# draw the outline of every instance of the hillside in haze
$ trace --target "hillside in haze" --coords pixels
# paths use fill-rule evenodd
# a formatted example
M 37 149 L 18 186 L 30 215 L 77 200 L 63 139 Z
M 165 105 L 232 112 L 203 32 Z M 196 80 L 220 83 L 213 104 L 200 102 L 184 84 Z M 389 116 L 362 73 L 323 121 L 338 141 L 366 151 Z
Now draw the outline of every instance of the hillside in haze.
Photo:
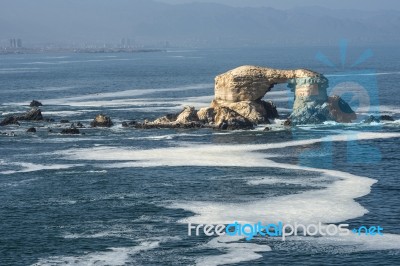
M 129 38 L 137 44 L 158 45 L 168 43 L 173 46 L 192 47 L 221 47 L 277 45 L 324 45 L 337 42 L 340 38 L 347 38 L 354 44 L 383 45 L 392 45 L 400 42 L 400 11 L 377 11 L 333 10 L 314 6 L 281 10 L 265 7 L 237 7 L 208 3 L 195 3 L 174 5 L 146 0 L 56 0 L 2 0 L 0 11 L 0 41 L 3 46 L 9 38 L 22 38 L 24 43 L 33 44 L 56 43 L 62 44 L 83 43 L 117 43 L 123 38 Z

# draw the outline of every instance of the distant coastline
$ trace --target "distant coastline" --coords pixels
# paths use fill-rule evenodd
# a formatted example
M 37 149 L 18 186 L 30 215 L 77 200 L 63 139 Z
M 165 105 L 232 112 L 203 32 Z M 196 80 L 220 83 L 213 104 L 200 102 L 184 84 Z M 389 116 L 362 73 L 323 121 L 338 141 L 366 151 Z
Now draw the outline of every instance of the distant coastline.
M 0 54 L 29 54 L 52 53 L 63 53 L 67 52 L 72 53 L 135 53 L 158 52 L 166 52 L 166 49 L 148 48 L 16 48 L 18 49 L 12 48 L 4 48 L 0 50 Z

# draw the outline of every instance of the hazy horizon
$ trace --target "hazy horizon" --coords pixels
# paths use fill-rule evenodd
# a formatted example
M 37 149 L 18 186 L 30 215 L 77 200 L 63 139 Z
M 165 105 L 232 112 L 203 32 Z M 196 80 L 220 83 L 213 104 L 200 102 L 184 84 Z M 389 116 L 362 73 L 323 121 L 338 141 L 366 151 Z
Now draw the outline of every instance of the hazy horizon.
M 384 0 L 380 1 L 372 0 L 335 0 L 327 0 L 323 1 L 319 0 L 305 0 L 301 1 L 295 0 L 282 0 L 278 1 L 274 0 L 156 0 L 159 2 L 174 4 L 197 3 L 215 3 L 222 4 L 235 7 L 269 7 L 279 9 L 289 9 L 303 6 L 316 6 L 333 9 L 344 9 L 367 10 L 371 11 L 382 10 L 400 10 L 400 2 L 396 0 Z
M 300 2 L 291 0 L 277 2 L 254 0 L 250 1 L 204 0 L 159 0 L 155 1 L 143 0 L 87 0 L 83 1 L 73 0 L 39 0 L 35 1 L 23 0 L 2 0 L 3 7 L 0 11 L 0 47 L 8 47 L 10 38 L 20 38 L 25 46 L 53 44 L 62 46 L 87 45 L 116 45 L 124 43 L 137 47 L 230 47 L 298 45 L 303 46 L 336 44 L 339 39 L 348 39 L 355 45 L 395 45 L 400 39 L 397 35 L 400 29 L 400 3 L 392 0 L 374 1 L 344 1 L 323 1 L 308 0 Z

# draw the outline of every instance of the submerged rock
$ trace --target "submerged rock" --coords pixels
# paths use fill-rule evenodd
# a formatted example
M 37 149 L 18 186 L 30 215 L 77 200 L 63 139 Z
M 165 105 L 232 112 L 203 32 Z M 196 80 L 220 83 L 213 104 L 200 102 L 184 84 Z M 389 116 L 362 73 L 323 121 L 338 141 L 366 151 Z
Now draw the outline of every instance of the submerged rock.
M 32 100 L 32 101 L 29 106 L 32 107 L 38 107 L 42 106 L 42 103 L 36 100 Z
M 291 119 L 289 118 L 285 120 L 283 124 L 285 126 L 291 126 L 292 124 Z
M 372 115 L 371 115 L 362 122 L 367 123 L 371 123 L 375 122 L 376 123 L 380 123 L 382 121 L 395 121 L 391 116 L 387 115 L 381 115 L 380 117 L 376 117 Z
M 70 123 L 70 121 L 66 119 L 62 119 L 61 118 L 60 123 Z
M 80 134 L 80 132 L 77 128 L 73 127 L 69 128 L 66 128 L 61 131 L 61 134 Z
M 381 115 L 380 118 L 381 121 L 396 121 L 393 119 L 394 118 L 388 115 Z
M 380 121 L 380 119 L 372 115 L 371 115 L 362 122 L 367 123 L 374 123 L 372 122 L 379 123 Z
M 111 127 L 113 124 L 111 118 L 102 114 L 98 114 L 95 118 L 91 123 L 90 125 L 93 127 Z
M 85 126 L 80 122 L 75 123 L 77 124 L 73 123 L 71 124 L 71 128 L 75 127 L 78 128 L 84 128 Z
M 126 127 L 124 128 L 130 127 L 134 127 L 136 125 L 136 121 L 132 120 L 133 121 L 126 121 L 122 122 L 122 127 Z
M 33 127 L 29 128 L 28 128 L 26 132 L 32 133 L 36 133 L 36 129 Z

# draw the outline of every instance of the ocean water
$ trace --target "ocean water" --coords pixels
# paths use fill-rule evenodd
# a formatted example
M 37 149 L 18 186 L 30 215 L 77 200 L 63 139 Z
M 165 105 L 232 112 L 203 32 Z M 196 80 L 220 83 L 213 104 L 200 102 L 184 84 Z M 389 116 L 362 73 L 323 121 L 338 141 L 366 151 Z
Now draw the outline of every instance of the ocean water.
M 0 265 L 299 265 L 397 265 L 400 252 L 400 197 L 399 172 L 400 102 L 398 86 L 400 82 L 400 53 L 395 48 L 350 47 L 344 51 L 337 47 L 204 50 L 173 50 L 165 52 L 126 54 L 62 54 L 0 55 L 0 119 L 10 114 L 27 111 L 31 99 L 41 100 L 44 117 L 56 119 L 52 123 L 26 122 L 19 126 L 0 127 L 0 165 Z M 219 131 L 208 129 L 126 129 L 121 126 L 121 121 L 153 119 L 170 112 L 177 112 L 187 105 L 202 107 L 209 105 L 213 97 L 213 80 L 216 75 L 243 64 L 250 64 L 280 68 L 307 68 L 326 74 L 331 82 L 330 93 L 337 93 L 347 100 L 358 114 L 358 120 L 351 124 L 328 123 L 285 128 L 276 121 L 266 133 L 262 125 L 251 131 Z M 254 223 L 259 222 L 348 223 L 350 228 L 378 225 L 385 229 L 383 236 L 292 236 L 283 241 L 277 237 L 256 237 L 250 241 L 237 237 L 188 236 L 188 224 L 228 224 L 236 221 Z M 283 85 L 278 85 L 264 98 L 275 102 L 283 120 L 290 112 L 294 95 Z M 92 129 L 87 126 L 97 113 L 105 113 L 111 117 L 115 125 L 108 129 Z M 61 118 L 86 125 L 80 135 L 68 136 L 57 133 L 70 124 L 59 124 Z M 366 124 L 361 121 L 370 115 L 389 114 L 396 121 Z M 31 126 L 37 127 L 37 134 L 24 132 Z

